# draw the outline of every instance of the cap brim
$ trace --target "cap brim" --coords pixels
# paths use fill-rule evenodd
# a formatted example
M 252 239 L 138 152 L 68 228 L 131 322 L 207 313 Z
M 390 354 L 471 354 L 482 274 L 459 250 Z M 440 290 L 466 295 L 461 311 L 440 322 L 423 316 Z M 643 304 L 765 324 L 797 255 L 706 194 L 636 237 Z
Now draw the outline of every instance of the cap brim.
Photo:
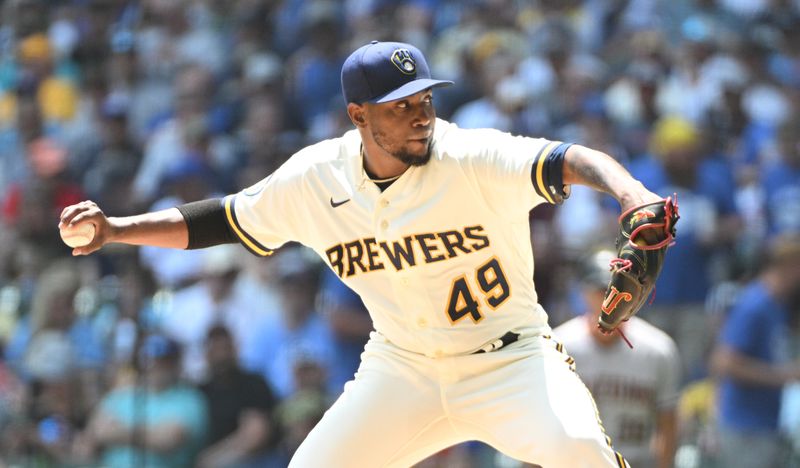
M 454 84 L 454 81 L 429 79 L 419 79 L 410 82 L 384 95 L 368 101 L 374 103 L 383 103 L 405 98 L 429 88 L 448 86 Z

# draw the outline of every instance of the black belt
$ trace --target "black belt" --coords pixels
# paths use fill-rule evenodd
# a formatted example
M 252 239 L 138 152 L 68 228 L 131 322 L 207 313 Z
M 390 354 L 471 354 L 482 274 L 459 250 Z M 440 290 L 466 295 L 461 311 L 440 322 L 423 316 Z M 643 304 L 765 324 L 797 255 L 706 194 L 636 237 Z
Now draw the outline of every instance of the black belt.
M 517 341 L 521 335 L 517 333 L 509 331 L 501 337 L 489 343 L 471 354 L 477 354 L 490 352 L 498 350 Z

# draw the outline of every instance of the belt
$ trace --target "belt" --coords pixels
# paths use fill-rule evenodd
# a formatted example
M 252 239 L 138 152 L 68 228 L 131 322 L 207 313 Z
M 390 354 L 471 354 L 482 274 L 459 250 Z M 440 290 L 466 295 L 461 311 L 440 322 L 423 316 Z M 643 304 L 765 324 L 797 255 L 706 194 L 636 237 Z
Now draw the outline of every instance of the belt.
M 477 354 L 486 353 L 498 350 L 517 341 L 521 335 L 517 333 L 509 331 L 499 338 L 487 344 L 471 354 Z

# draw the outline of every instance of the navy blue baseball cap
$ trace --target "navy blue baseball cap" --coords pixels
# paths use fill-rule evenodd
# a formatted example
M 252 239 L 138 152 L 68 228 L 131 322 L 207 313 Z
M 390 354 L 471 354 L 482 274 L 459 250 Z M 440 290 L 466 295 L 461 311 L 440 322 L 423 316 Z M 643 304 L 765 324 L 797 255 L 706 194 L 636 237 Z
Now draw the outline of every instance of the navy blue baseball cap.
M 355 50 L 345 61 L 341 73 L 342 90 L 346 103 L 382 103 L 404 98 L 429 88 L 451 85 L 452 81 L 432 79 L 428 65 L 420 50 L 409 44 L 397 42 L 383 42 L 374 41 Z

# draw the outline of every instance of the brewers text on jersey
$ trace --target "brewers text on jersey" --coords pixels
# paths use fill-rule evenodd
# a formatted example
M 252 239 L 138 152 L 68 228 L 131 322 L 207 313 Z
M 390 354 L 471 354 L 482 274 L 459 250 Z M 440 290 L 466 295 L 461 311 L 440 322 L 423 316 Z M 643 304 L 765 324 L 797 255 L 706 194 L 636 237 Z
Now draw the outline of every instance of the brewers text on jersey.
M 457 230 L 451 230 L 432 233 L 423 233 L 403 236 L 400 240 L 379 242 L 373 237 L 359 239 L 349 242 L 337 244 L 325 250 L 330 265 L 340 277 L 351 276 L 361 272 L 368 272 L 385 269 L 388 262 L 397 272 L 407 267 L 414 267 L 419 260 L 429 263 L 437 262 L 453 258 L 460 254 L 468 254 L 488 247 L 490 243 L 488 236 L 484 235 L 483 226 L 477 225 Z

